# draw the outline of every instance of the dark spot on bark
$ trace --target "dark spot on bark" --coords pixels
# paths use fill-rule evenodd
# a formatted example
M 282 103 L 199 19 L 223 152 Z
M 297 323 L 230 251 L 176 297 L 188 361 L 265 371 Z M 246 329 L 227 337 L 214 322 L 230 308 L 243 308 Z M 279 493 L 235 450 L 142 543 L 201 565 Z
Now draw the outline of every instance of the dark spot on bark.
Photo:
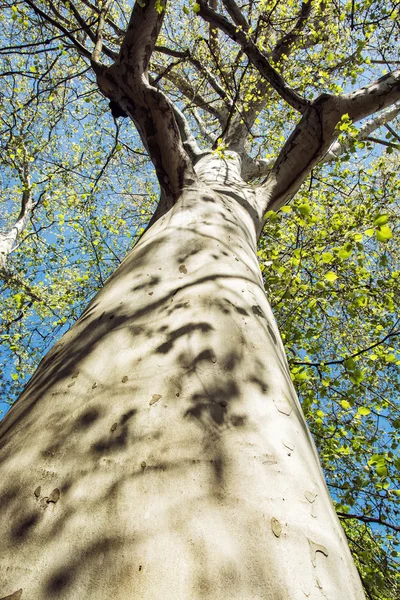
M 113 118 L 126 118 L 130 116 L 122 109 L 118 103 L 112 100 L 109 103 L 109 107 L 111 111 Z
M 135 409 L 130 409 L 130 410 L 123 414 L 120 421 L 121 425 L 123 425 L 136 414 L 137 410 Z
M 171 350 L 174 344 L 177 340 L 185 335 L 188 335 L 196 331 L 199 331 L 204 334 L 209 333 L 213 328 L 210 324 L 203 322 L 198 323 L 193 323 L 183 326 L 168 334 L 168 340 L 156 348 L 156 352 L 159 353 L 166 354 L 170 350 Z
M 277 339 L 274 332 L 272 328 L 268 323 L 267 326 L 270 335 L 275 345 L 276 343 L 277 345 Z
M 247 417 L 242 415 L 232 415 L 230 419 L 231 424 L 235 427 L 237 427 L 244 426 L 247 420 Z
M 223 365 L 226 370 L 232 371 L 238 363 L 239 359 L 236 353 L 232 352 L 228 354 L 228 355 L 224 360 Z
M 265 318 L 263 313 L 259 305 L 254 305 L 250 308 L 252 308 L 253 314 L 260 317 Z
M 37 523 L 39 519 L 39 513 L 36 511 L 30 513 L 24 517 L 12 527 L 11 531 L 11 535 L 13 539 L 17 542 L 24 542 L 33 528 Z
M 126 383 L 128 380 L 128 376 L 123 376 L 122 381 L 121 379 L 122 383 Z
M 116 430 L 116 429 L 118 425 L 118 423 L 115 423 L 111 426 L 110 431 L 113 432 Z
M 123 449 L 126 445 L 128 433 L 127 427 L 124 427 L 118 435 L 109 436 L 100 440 L 92 445 L 91 448 L 92 452 L 98 454 L 102 454 L 108 452 L 116 452 Z
M 184 273 L 182 274 L 187 274 L 187 269 L 185 265 L 183 263 L 179 268 L 179 272 Z
M 64 568 L 51 578 L 47 586 L 47 592 L 50 597 L 54 597 L 55 593 L 59 593 L 66 589 L 66 587 L 70 584 L 72 576 L 71 568 Z
M 249 378 L 250 383 L 251 382 L 254 383 L 259 386 L 260 390 L 264 393 L 266 393 L 268 389 L 268 387 L 265 383 L 264 381 L 263 381 L 259 378 L 255 376 L 253 376 Z
M 34 494 L 37 499 L 40 495 L 41 491 L 41 486 L 39 486 L 34 490 Z
M 248 312 L 243 308 L 239 306 L 234 306 L 235 310 L 240 314 L 246 316 L 248 315 Z
M 87 428 L 99 418 L 100 414 L 98 410 L 94 408 L 88 408 L 80 415 L 76 421 L 76 426 L 80 428 L 85 429 Z

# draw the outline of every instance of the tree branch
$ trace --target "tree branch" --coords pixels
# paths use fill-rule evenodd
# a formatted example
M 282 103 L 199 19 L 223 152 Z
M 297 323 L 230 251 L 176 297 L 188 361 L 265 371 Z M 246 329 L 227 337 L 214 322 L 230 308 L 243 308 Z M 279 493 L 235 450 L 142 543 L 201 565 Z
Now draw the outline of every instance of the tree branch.
M 291 364 L 295 365 L 299 365 L 317 367 L 334 365 L 338 364 L 342 364 L 346 361 L 361 355 L 384 343 L 386 340 L 392 337 L 396 337 L 400 335 L 400 330 L 392 332 L 388 334 L 383 338 L 377 342 L 368 347 L 361 350 L 345 358 L 340 359 L 332 361 L 322 361 L 317 363 L 305 362 L 291 361 Z
M 90 59 L 91 55 L 88 49 L 79 42 L 70 32 L 66 27 L 43 11 L 33 2 L 30 0 L 24 0 L 32 9 L 35 13 L 44 19 L 44 20 L 63 32 L 63 33 L 73 44 L 81 55 L 89 59 Z
M 400 69 L 397 69 L 374 82 L 369 85 L 348 94 L 341 96 L 344 112 L 348 114 L 351 120 L 355 122 L 376 112 L 388 107 L 396 102 L 400 99 Z
M 306 110 L 309 104 L 306 100 L 289 87 L 281 75 L 272 67 L 267 58 L 255 44 L 246 34 L 246 33 L 227 20 L 225 17 L 214 11 L 208 6 L 205 0 L 199 0 L 200 10 L 198 14 L 206 21 L 217 27 L 227 35 L 240 46 L 254 66 L 260 73 L 286 102 L 296 110 L 302 113 Z
M 328 151 L 333 142 L 337 139 L 339 132 L 336 127 L 343 115 L 347 114 L 355 122 L 395 103 L 400 99 L 400 70 L 397 70 L 354 92 L 340 96 L 334 96 L 327 94 L 322 94 L 310 105 L 295 129 L 286 142 L 277 159 L 273 168 L 264 183 L 268 190 L 269 200 L 266 205 L 266 210 L 272 209 L 277 210 L 295 194 L 314 166 L 320 162 Z
M 384 111 L 368 121 L 360 128 L 357 137 L 356 136 L 357 141 L 367 140 L 371 133 L 383 125 L 392 120 L 400 113 L 400 104 L 395 104 L 395 105 Z M 346 140 L 340 141 L 338 140 L 331 146 L 323 159 L 323 162 L 329 162 L 336 159 L 343 152 L 347 149 L 351 140 Z
M 173 105 L 163 92 L 152 85 L 149 81 L 147 70 L 163 21 L 165 8 L 159 13 L 157 0 L 147 0 L 142 7 L 142 2 L 135 2 L 128 27 L 117 59 L 112 66 L 95 69 L 98 85 L 103 94 L 118 104 L 133 120 L 154 165 L 162 192 L 162 207 L 157 213 L 158 217 L 171 207 L 179 195 L 184 185 L 195 181 L 196 177 L 191 161 L 184 147 L 179 128 L 175 118 Z
M 368 516 L 352 514 L 336 511 L 338 516 L 343 519 L 356 519 L 363 522 L 368 523 L 376 523 L 382 525 L 391 529 L 395 531 L 400 531 L 400 526 L 394 525 L 390 523 L 379 518 L 369 517 Z

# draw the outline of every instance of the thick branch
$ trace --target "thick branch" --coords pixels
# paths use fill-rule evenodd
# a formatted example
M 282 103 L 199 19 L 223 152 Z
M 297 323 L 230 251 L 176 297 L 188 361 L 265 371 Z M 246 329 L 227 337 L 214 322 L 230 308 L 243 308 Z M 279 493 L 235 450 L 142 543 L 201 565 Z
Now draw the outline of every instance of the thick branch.
M 296 41 L 301 33 L 311 13 L 312 5 L 312 0 L 308 0 L 302 3 L 299 16 L 293 28 L 282 37 L 275 46 L 275 47 L 272 53 L 272 58 L 275 63 L 280 59 L 283 54 L 288 55 L 291 47 Z
M 223 0 L 223 3 L 228 13 L 233 21 L 237 26 L 242 28 L 244 31 L 248 31 L 249 25 L 245 17 L 240 9 L 234 0 Z
M 126 34 L 117 60 L 111 67 L 96 69 L 98 85 L 103 94 L 118 104 L 133 121 L 149 154 L 154 165 L 161 188 L 163 200 L 170 208 L 185 184 L 193 182 L 196 178 L 191 161 L 184 147 L 172 104 L 163 92 L 149 83 L 147 69 L 163 20 L 165 9 L 161 13 L 156 10 L 157 0 L 148 0 L 142 7 L 137 1 L 134 6 Z
M 26 160 L 21 169 L 18 169 L 23 189 L 21 200 L 21 206 L 20 213 L 9 231 L 3 234 L 0 234 L 0 269 L 5 272 L 6 263 L 9 256 L 13 250 L 19 237 L 26 227 L 33 207 L 33 199 L 31 191 L 31 186 L 28 163 Z
M 340 97 L 344 105 L 345 111 L 353 122 L 357 121 L 387 107 L 392 105 L 400 99 L 400 69 L 397 69 L 369 85 L 347 94 Z
M 332 144 L 337 138 L 339 133 L 337 125 L 343 115 L 348 114 L 354 122 L 393 104 L 400 99 L 400 69 L 361 89 L 346 95 L 336 97 L 324 93 L 312 103 L 291 135 L 288 139 L 279 155 L 273 168 L 265 183 L 269 190 L 270 198 L 265 210 L 272 209 L 277 210 L 295 194 L 314 166 L 321 161 Z
M 263 109 L 267 103 L 272 92 L 272 87 L 266 79 L 259 75 L 259 81 L 253 86 L 257 91 L 255 96 L 244 115 L 240 115 L 233 119 L 231 128 L 223 138 L 229 147 L 238 148 L 243 145 L 246 139 L 249 131 L 258 115 Z M 283 56 L 288 57 L 295 47 L 307 22 L 310 18 L 312 5 L 311 0 L 302 4 L 299 15 L 293 28 L 286 33 L 277 43 L 269 56 L 276 65 Z M 258 177 L 265 176 L 267 171 L 260 172 L 257 167 Z M 313 44 L 317 43 L 314 39 Z M 258 165 L 263 168 L 263 165 Z
M 246 33 L 227 20 L 225 17 L 214 11 L 207 5 L 205 0 L 199 0 L 200 10 L 198 14 L 206 21 L 217 27 L 227 35 L 240 46 L 254 66 L 282 98 L 291 106 L 300 112 L 304 112 L 309 104 L 306 100 L 289 87 L 281 75 L 272 67 L 267 58 L 262 52 L 246 34 Z

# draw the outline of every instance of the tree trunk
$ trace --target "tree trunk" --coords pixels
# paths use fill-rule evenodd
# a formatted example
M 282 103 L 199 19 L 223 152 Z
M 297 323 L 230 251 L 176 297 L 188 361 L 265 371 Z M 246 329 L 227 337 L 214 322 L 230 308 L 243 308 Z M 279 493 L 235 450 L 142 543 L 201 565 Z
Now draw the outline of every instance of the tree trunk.
M 261 220 L 257 194 L 241 180 L 235 161 L 208 156 L 195 167 L 202 182 L 184 190 L 174 207 L 154 224 L 97 295 L 77 323 L 47 355 L 26 390 L 1 424 L 1 578 L 0 597 L 17 594 L 23 600 L 77 599 L 116 600 L 239 600 L 364 599 L 361 585 L 327 491 L 316 452 L 291 381 L 282 342 L 266 298 L 256 256 L 257 235 Z

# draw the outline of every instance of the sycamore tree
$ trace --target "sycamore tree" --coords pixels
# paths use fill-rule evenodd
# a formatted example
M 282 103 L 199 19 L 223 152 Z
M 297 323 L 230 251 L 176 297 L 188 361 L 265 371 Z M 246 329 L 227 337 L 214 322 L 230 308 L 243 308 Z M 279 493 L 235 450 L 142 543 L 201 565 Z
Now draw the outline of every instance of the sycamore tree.
M 133 7 L 119 2 L 24 1 L 3 6 L 2 66 L 2 221 L 0 269 L 4 284 L 2 341 L 15 362 L 7 390 L 10 401 L 19 381 L 68 325 L 73 325 L 45 356 L 17 402 L 1 423 L 1 533 L 0 592 L 2 599 L 107 598 L 345 599 L 392 599 L 398 594 L 395 570 L 397 525 L 399 416 L 397 405 L 399 258 L 395 243 L 398 226 L 398 122 L 400 91 L 398 10 L 395 2 L 252 1 L 240 4 L 233 0 L 168 3 L 162 0 L 137 0 Z M 125 253 L 138 231 L 140 239 L 124 259 Z M 336 507 L 335 511 L 321 469 L 321 461 Z M 98 292 L 78 319 L 85 300 Z M 304 417 L 318 445 L 319 457 Z

